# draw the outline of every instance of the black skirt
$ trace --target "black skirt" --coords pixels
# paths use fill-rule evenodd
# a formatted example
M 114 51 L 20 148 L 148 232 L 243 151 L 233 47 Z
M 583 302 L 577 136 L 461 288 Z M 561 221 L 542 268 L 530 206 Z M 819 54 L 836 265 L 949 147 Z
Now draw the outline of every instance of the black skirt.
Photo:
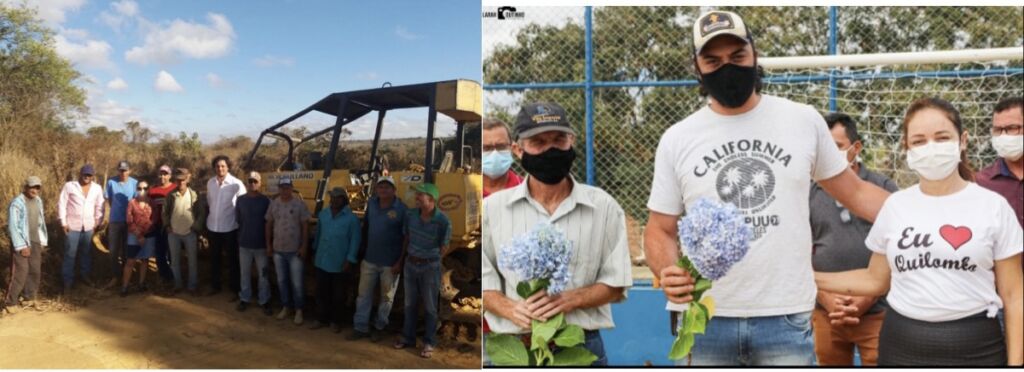
M 886 314 L 880 334 L 878 366 L 1007 366 L 1007 353 L 1003 333 L 997 318 L 987 318 L 985 312 L 957 320 L 942 322 L 926 322 L 905 317 L 891 308 Z

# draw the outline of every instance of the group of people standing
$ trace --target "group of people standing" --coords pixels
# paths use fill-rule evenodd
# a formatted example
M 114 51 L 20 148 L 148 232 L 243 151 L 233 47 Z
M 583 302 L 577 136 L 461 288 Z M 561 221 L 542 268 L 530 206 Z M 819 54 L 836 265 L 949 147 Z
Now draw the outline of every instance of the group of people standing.
M 117 164 L 118 175 L 108 180 L 104 189 L 95 182 L 95 167 L 86 164 L 79 171 L 78 179 L 65 183 L 58 197 L 58 218 L 66 235 L 62 271 L 65 297 L 73 294 L 77 280 L 94 287 L 91 271 L 92 233 L 105 228 L 111 267 L 109 287 L 120 282 L 120 296 L 148 291 L 146 276 L 151 258 L 156 260 L 158 274 L 172 296 L 184 290 L 200 297 L 198 265 L 199 236 L 205 236 L 209 244 L 209 289 L 206 296 L 222 293 L 224 255 L 227 259 L 230 302 L 237 302 L 236 311 L 243 312 L 253 304 L 253 265 L 256 270 L 256 305 L 268 316 L 272 316 L 269 260 L 273 259 L 281 305 L 276 320 L 291 318 L 296 325 L 303 324 L 305 303 L 304 272 L 306 263 L 314 264 L 317 310 L 312 330 L 330 327 L 336 333 L 341 333 L 347 288 L 358 279 L 358 291 L 350 340 L 368 338 L 378 342 L 389 322 L 392 305 L 401 277 L 405 279 L 405 320 L 402 335 L 393 345 L 396 349 L 415 346 L 419 304 L 425 306 L 425 333 L 421 356 L 429 359 L 434 351 L 442 257 L 448 253 L 452 224 L 436 206 L 440 190 L 432 183 L 415 184 L 416 208 L 408 208 L 397 195 L 394 178 L 384 175 L 377 180 L 362 222 L 349 206 L 349 192 L 340 186 L 329 190 L 330 204 L 316 215 L 315 228 L 311 233 L 312 214 L 288 177 L 277 178 L 277 194 L 273 199 L 263 193 L 263 176 L 255 170 L 246 174 L 245 183 L 231 174 L 232 161 L 226 156 L 215 156 L 210 164 L 215 174 L 207 183 L 205 197 L 192 188 L 193 174 L 186 168 L 159 167 L 156 185 L 132 177 L 130 164 L 125 160 Z M 41 256 L 47 245 L 47 232 L 39 177 L 27 177 L 22 192 L 10 203 L 8 219 L 14 262 L 11 284 L 3 300 L 10 309 L 35 306 L 41 275 Z M 187 282 L 181 270 L 183 252 L 188 263 Z M 138 273 L 137 285 L 132 285 L 134 273 Z M 378 310 L 375 317 L 370 315 L 375 304 Z
M 646 259 L 669 303 L 692 302 L 695 280 L 677 264 L 681 254 L 677 223 L 688 205 L 706 197 L 734 204 L 753 230 L 749 253 L 705 293 L 716 300 L 715 314 L 693 346 L 690 360 L 678 360 L 679 364 L 735 366 L 780 365 L 852 365 L 855 345 L 865 365 L 1021 365 L 1024 361 L 1024 299 L 1021 254 L 1024 249 L 1024 129 L 1024 103 L 1020 97 L 1007 98 L 993 108 L 991 142 L 1001 159 L 976 175 L 966 157 L 969 135 L 955 106 L 937 97 L 912 101 L 904 117 L 902 145 L 909 168 L 919 176 L 918 183 L 901 191 L 894 182 L 869 170 L 859 161 L 863 145 L 852 117 L 835 112 L 824 118 L 811 106 L 762 93 L 752 34 L 736 12 L 708 11 L 693 23 L 694 64 L 707 105 L 665 131 L 657 147 L 643 244 Z M 554 103 L 529 103 L 522 108 L 508 139 L 484 131 L 484 172 L 493 191 L 484 203 L 483 279 L 485 321 L 493 332 L 529 334 L 532 323 L 564 312 L 566 322 L 586 329 L 585 347 L 599 358 L 593 365 L 608 364 L 599 330 L 614 327 L 609 303 L 625 300 L 624 292 L 631 284 L 623 214 L 617 202 L 598 188 L 576 182 L 568 173 L 575 155 L 572 147 L 575 137 L 562 108 Z M 527 299 L 517 296 L 517 274 L 497 267 L 499 249 L 540 221 L 548 222 L 563 230 L 574 248 L 569 289 L 553 297 L 543 291 Z M 515 154 L 528 176 L 516 187 L 506 171 Z M 651 319 L 660 319 L 660 309 L 651 309 Z

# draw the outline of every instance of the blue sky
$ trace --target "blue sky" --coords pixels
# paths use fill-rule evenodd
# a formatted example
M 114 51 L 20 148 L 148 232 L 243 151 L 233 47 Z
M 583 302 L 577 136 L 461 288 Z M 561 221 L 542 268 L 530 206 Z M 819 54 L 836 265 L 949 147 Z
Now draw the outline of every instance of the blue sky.
M 119 130 L 127 120 L 139 120 L 145 126 L 162 133 L 198 132 L 204 142 L 241 134 L 255 136 L 261 130 L 301 110 L 331 92 L 378 87 L 387 80 L 396 85 L 462 78 L 480 81 L 481 23 L 480 0 L 410 1 L 344 1 L 310 0 L 211 1 L 159 0 L 135 1 L 61 0 L 34 0 L 27 3 L 38 8 L 42 19 L 56 31 L 57 52 L 71 60 L 86 77 L 78 84 L 87 90 L 90 115 L 76 123 L 79 128 L 102 125 Z M 425 110 L 406 110 L 389 114 L 387 138 L 425 136 Z M 311 114 L 301 122 L 316 130 L 333 122 L 327 115 Z M 354 123 L 354 139 L 371 136 L 371 122 Z M 437 130 L 443 134 L 452 133 L 454 126 L 446 117 Z M 20 4 L 21 0 L 0 0 L 7 5 Z

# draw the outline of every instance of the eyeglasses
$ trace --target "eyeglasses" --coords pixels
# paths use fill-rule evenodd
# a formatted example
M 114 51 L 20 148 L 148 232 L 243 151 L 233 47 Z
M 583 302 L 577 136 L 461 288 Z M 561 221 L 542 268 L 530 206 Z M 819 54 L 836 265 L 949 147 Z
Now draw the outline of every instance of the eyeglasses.
M 1020 125 L 1010 125 L 1003 127 L 993 127 L 992 134 L 997 136 L 1000 135 L 1021 135 L 1024 131 L 1024 126 Z
M 485 145 L 482 146 L 482 151 L 486 153 L 486 152 L 497 151 L 506 151 L 510 149 L 510 144 L 502 143 L 501 144 Z
M 147 187 L 139 187 L 138 186 L 137 191 L 144 191 L 148 189 Z
M 258 184 L 259 182 L 260 181 L 253 179 L 248 180 L 248 183 L 251 184 Z

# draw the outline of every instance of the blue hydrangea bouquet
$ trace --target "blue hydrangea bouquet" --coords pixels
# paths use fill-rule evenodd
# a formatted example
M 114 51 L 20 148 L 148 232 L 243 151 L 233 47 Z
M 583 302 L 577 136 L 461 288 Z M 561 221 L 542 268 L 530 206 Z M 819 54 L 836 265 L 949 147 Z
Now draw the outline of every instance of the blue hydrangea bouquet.
M 569 283 L 571 274 L 569 268 L 572 256 L 572 244 L 559 229 L 548 223 L 541 223 L 525 235 L 514 238 L 511 243 L 502 246 L 498 259 L 499 268 L 517 273 L 521 280 L 517 285 L 517 293 L 523 300 L 542 290 L 547 290 L 548 295 L 555 295 L 564 291 Z M 486 351 L 495 366 L 588 366 L 598 358 L 583 346 L 585 338 L 583 329 L 576 325 L 566 324 L 564 314 L 559 314 L 543 322 L 532 320 L 530 338 L 522 338 L 518 335 L 491 333 L 487 338 Z M 552 352 L 552 346 L 558 346 L 558 353 Z
M 703 296 L 712 286 L 712 282 L 725 276 L 732 266 L 741 260 L 749 249 L 752 238 L 752 231 L 734 205 L 705 198 L 701 198 L 687 208 L 687 214 L 678 221 L 679 237 L 682 250 L 681 258 L 676 264 L 688 271 L 695 282 L 691 303 L 682 306 L 669 302 L 667 308 L 681 312 L 677 335 L 669 354 L 669 359 L 681 359 L 689 355 L 694 344 L 696 335 L 704 333 L 708 322 L 713 316 L 715 306 L 712 298 Z

